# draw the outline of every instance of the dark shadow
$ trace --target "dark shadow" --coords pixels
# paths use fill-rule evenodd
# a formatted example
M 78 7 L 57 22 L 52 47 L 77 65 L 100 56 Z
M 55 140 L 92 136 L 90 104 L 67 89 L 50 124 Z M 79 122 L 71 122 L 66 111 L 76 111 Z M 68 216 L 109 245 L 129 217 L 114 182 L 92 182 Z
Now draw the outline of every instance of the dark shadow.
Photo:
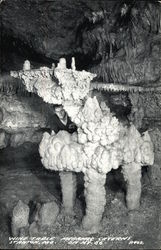
M 77 199 L 79 199 L 81 206 L 83 214 L 83 215 L 85 214 L 86 204 L 84 194 L 84 174 L 81 172 L 76 174 L 77 180 L 77 191 L 76 195 Z
M 121 172 L 121 167 L 118 167 L 120 168 L 116 170 L 112 169 L 107 175 L 106 180 L 106 187 L 110 190 L 114 192 L 116 192 L 120 191 L 125 192 L 126 188 L 126 184 L 124 180 L 123 175 Z
M 34 167 L 33 164 L 29 164 L 31 173 L 35 175 L 41 182 L 48 192 L 55 197 L 60 201 L 61 199 L 61 190 L 59 172 L 57 171 L 53 171 L 45 169 L 41 162 L 41 159 L 38 150 L 38 145 L 35 145 L 34 149 L 30 155 L 31 156 L 26 156 L 26 158 L 24 160 L 29 163 L 33 163 L 34 161 Z M 36 198 L 35 196 L 35 198 L 38 202 L 38 197 Z
M 37 205 L 36 201 L 36 197 L 34 197 L 34 200 L 31 200 L 28 205 L 30 209 L 29 214 L 29 224 L 32 224 L 34 220 L 36 212 Z

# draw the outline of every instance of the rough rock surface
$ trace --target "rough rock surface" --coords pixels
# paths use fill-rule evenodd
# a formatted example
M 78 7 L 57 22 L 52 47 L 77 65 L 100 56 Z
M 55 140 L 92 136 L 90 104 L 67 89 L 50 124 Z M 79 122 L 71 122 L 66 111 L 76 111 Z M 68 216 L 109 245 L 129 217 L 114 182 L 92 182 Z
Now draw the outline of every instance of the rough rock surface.
M 10 135 L 10 139 L 9 144 L 11 147 L 15 147 L 19 146 L 24 143 L 27 142 L 37 143 L 37 144 L 41 141 L 43 132 L 41 131 L 35 131 L 32 127 L 31 129 L 29 128 L 30 129 L 25 129 L 21 132 L 14 133 Z
M 110 110 L 103 101 L 99 104 L 96 97 L 89 97 L 90 87 L 90 81 L 97 75 L 82 71 L 76 71 L 75 68 L 67 69 L 65 60 L 61 59 L 54 71 L 46 67 L 41 68 L 38 70 L 11 72 L 12 76 L 22 79 L 28 91 L 35 92 L 47 102 L 55 104 L 61 104 L 72 120 L 78 127 L 78 133 L 71 135 L 64 131 L 59 132 L 56 136 L 53 131 L 51 136 L 46 132 L 40 145 L 40 153 L 43 159 L 43 164 L 48 168 L 52 168 L 65 170 L 86 171 L 86 162 L 94 168 L 103 173 L 106 173 L 112 169 L 106 168 L 105 162 L 108 162 L 108 167 L 118 168 L 122 161 L 123 158 L 126 163 L 135 161 L 145 165 L 145 162 L 152 164 L 153 160 L 152 153 L 148 158 L 148 154 L 152 150 L 152 146 L 150 142 L 150 138 L 147 132 L 142 137 L 133 125 L 128 128 L 123 126 L 110 111 Z M 103 160 L 102 164 L 96 160 L 100 157 Z M 67 158 L 70 151 L 71 156 L 70 159 Z M 81 159 L 77 165 L 78 156 Z M 97 159 L 93 158 L 96 154 Z M 56 79 L 53 80 L 53 74 Z M 148 140 L 149 142 L 149 151 L 148 148 Z M 52 151 L 57 152 L 55 155 Z M 68 89 L 66 83 L 68 83 Z M 82 94 L 80 96 L 80 90 Z M 52 155 L 52 157 L 47 156 Z
M 140 92 L 134 93 L 129 93 L 129 95 L 128 95 L 132 105 L 131 110 L 131 112 L 128 117 L 137 128 L 140 129 L 144 127 L 145 120 L 151 121 L 152 123 L 148 126 L 152 128 L 154 126 L 153 125 L 157 127 L 157 123 L 160 122 L 161 122 L 161 93 L 153 91 L 154 92 L 144 93 L 138 93 Z M 156 121 L 156 122 L 154 125 L 154 121 Z
M 73 209 L 75 205 L 76 193 L 76 177 L 74 173 L 70 172 L 60 172 L 59 174 L 61 183 L 62 195 L 62 207 L 67 215 L 72 216 L 74 215 L 74 213 Z M 70 182 L 70 186 L 69 184 Z
M 4 132 L 6 131 L 1 130 L 0 133 L 0 149 L 7 147 L 9 143 L 9 136 Z
M 55 222 L 59 213 L 59 208 L 56 202 L 52 201 L 53 202 L 46 203 L 42 205 L 39 211 L 39 217 L 38 224 L 41 226 L 49 226 L 49 227 L 54 225 Z
M 1 219 L 0 235 L 1 249 L 9 249 L 11 245 L 8 240 L 11 234 L 7 219 L 19 199 L 23 200 L 27 204 L 32 200 L 43 203 L 52 201 L 57 197 L 58 201 L 61 201 L 61 193 L 59 176 L 57 172 L 46 171 L 45 176 L 43 167 L 40 162 L 40 158 L 37 152 L 37 148 L 31 143 L 15 148 L 9 148 L 0 151 L 0 180 L 1 186 L 0 205 Z M 140 209 L 129 214 L 125 205 L 124 196 L 124 192 L 121 188 L 124 182 L 122 177 L 118 186 L 113 174 L 109 173 L 107 176 L 106 185 L 106 198 L 107 202 L 105 207 L 105 211 L 103 216 L 102 229 L 99 233 L 93 235 L 89 238 L 94 238 L 96 243 L 105 236 L 120 237 L 132 236 L 131 240 L 143 241 L 144 245 L 137 248 L 148 249 L 160 249 L 160 228 L 159 224 L 160 210 L 160 187 L 155 187 L 150 185 L 149 180 L 143 178 L 144 184 L 142 188 L 142 196 Z M 67 245 L 67 241 L 62 241 L 62 237 L 74 237 L 72 242 L 79 237 L 87 237 L 87 233 L 81 230 L 77 231 L 80 227 L 80 223 L 83 215 L 84 207 L 82 203 L 83 195 L 83 185 L 82 174 L 77 174 L 77 199 L 78 205 L 75 206 L 75 212 L 78 219 L 76 225 L 73 226 L 64 224 L 64 220 L 61 220 L 52 231 L 48 232 L 44 230 L 40 235 L 40 232 L 31 235 L 31 237 L 44 237 L 44 236 L 57 238 L 52 245 L 47 244 L 47 248 L 59 248 L 61 249 L 72 248 L 72 245 Z M 73 248 L 78 248 L 82 249 L 84 247 L 88 249 L 94 248 L 105 249 L 132 249 L 137 247 L 135 246 L 130 245 L 124 241 L 105 241 L 101 246 L 93 244 L 86 246 L 82 245 L 82 241 L 78 244 L 74 244 Z M 43 244 L 30 245 L 32 246 L 27 245 L 29 249 L 41 249 L 45 248 Z M 13 167 L 13 159 L 15 163 Z M 23 249 L 24 245 L 20 248 Z
M 28 225 L 29 215 L 29 209 L 28 205 L 27 205 L 20 200 L 19 200 L 16 206 L 14 207 L 13 212 L 11 226 L 12 230 L 12 234 L 14 237 L 21 236 L 19 235 L 20 233 L 20 229 L 25 228 L 27 228 L 29 224 Z
M 112 12 L 112 9 L 108 7 L 114 6 L 113 1 L 107 1 L 104 3 L 97 1 L 96 2 L 83 0 L 79 1 L 69 0 L 64 0 L 60 2 L 59 0 L 49 1 L 40 0 L 40 1 L 35 0 L 23 1 L 19 0 L 13 1 L 10 0 L 1 4 L 1 9 L 2 7 L 1 18 L 3 26 L 3 35 L 9 36 L 9 35 L 15 39 L 15 47 L 18 40 L 24 47 L 24 53 L 26 47 L 39 55 L 56 60 L 58 60 L 62 55 L 66 55 L 73 54 L 74 50 L 76 47 L 76 37 L 77 29 L 80 24 L 84 18 L 86 12 L 90 12 L 100 8 L 104 5 Z
M 136 209 L 140 206 L 141 184 L 141 167 L 148 164 L 152 165 L 154 161 L 153 146 L 149 135 L 147 131 L 141 135 L 134 125 L 125 126 L 112 114 L 104 102 L 99 103 L 96 97 L 90 97 L 90 82 L 96 75 L 83 71 L 76 71 L 74 61 L 72 61 L 72 69 L 67 69 L 65 59 L 61 58 L 56 68 L 52 69 L 45 67 L 38 70 L 23 70 L 18 72 L 12 71 L 11 75 L 22 80 L 28 91 L 35 92 L 47 102 L 55 104 L 61 104 L 71 119 L 78 126 L 78 131 L 70 135 L 67 131 L 59 131 L 56 135 L 53 131 L 51 134 L 45 132 L 39 147 L 40 157 L 45 168 L 54 170 L 63 171 L 84 172 L 85 178 L 86 216 L 83 219 L 82 224 L 84 229 L 93 233 L 98 232 L 106 201 L 104 184 L 105 184 L 106 175 L 112 168 L 116 169 L 123 164 L 123 174 L 127 183 L 127 194 L 126 199 L 129 210 Z M 67 180 L 71 180 L 71 197 L 70 199 L 73 207 L 73 197 L 75 189 L 73 185 L 72 176 L 68 175 L 69 179 L 62 175 L 61 182 L 64 182 L 62 186 L 64 204 L 67 205 L 68 212 L 73 210 L 68 205 L 66 191 L 64 188 Z M 92 194 L 95 189 L 95 196 Z M 137 184 L 135 188 L 135 181 Z
M 36 100 L 34 103 L 33 99 L 25 98 L 19 98 L 15 95 L 7 95 L 3 94 L 5 95 L 1 95 L 1 99 L 0 108 L 3 115 L 3 119 L 1 121 L 0 127 L 7 131 L 12 131 L 19 132 L 25 128 L 37 128 L 46 127 L 47 123 L 47 117 L 42 113 L 46 114 L 45 113 L 43 109 L 43 106 L 39 106 L 36 102 Z
M 152 168 L 150 168 L 150 177 L 151 181 L 154 186 L 161 186 L 160 179 L 161 181 L 161 164 L 160 166 L 161 160 L 161 130 L 157 128 L 153 128 L 150 132 L 150 134 L 154 147 L 154 164 Z
M 89 0 L 55 0 L 51 1 L 39 0 L 14 0 L 16 1 L 9 0 L 1 2 L 1 23 L 2 35 L 0 45 L 3 49 L 1 68 L 7 71 L 15 69 L 19 69 L 24 59 L 30 59 L 34 65 L 47 64 L 50 62 L 57 61 L 61 57 L 65 56 L 69 62 L 74 55 L 76 58 L 76 63 L 78 67 L 90 70 L 98 74 L 100 78 L 107 82 L 124 83 L 132 84 L 134 83 L 146 85 L 149 82 L 155 82 L 159 80 L 160 76 L 160 8 L 159 1 L 141 1 L 141 3 L 137 1 L 110 1 L 97 0 L 93 1 Z
M 42 138 L 43 131 L 46 130 L 50 131 L 50 128 L 54 129 L 57 128 L 57 120 L 54 111 L 53 107 L 44 103 L 41 99 L 34 96 L 26 96 L 23 94 L 1 93 L 0 96 L 1 100 L 0 105 L 0 148 L 3 148 L 9 145 L 13 147 L 19 146 L 25 142 L 29 141 L 35 143 L 39 143 Z

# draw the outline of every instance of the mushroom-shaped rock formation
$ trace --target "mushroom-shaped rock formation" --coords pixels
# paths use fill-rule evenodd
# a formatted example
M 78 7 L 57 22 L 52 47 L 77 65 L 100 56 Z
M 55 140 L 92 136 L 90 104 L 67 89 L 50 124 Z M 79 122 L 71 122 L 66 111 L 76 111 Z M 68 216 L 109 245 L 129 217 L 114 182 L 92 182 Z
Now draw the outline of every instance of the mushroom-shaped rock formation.
M 65 175 L 61 174 L 61 182 L 63 194 L 63 206 L 70 213 L 74 204 L 73 199 L 76 190 L 75 186 L 75 181 L 66 174 L 67 171 L 72 172 L 83 172 L 85 183 L 86 213 L 83 219 L 82 224 L 83 228 L 88 231 L 93 233 L 99 230 L 103 212 L 106 201 L 105 194 L 105 186 L 106 174 L 113 169 L 117 169 L 121 164 L 123 174 L 127 183 L 127 205 L 129 209 L 136 209 L 139 207 L 141 191 L 141 167 L 144 165 L 152 165 L 154 160 L 153 147 L 149 134 L 146 131 L 142 136 L 137 130 L 134 125 L 124 126 L 111 112 L 104 102 L 99 103 L 96 97 L 91 94 L 92 87 L 91 80 L 97 75 L 82 71 L 77 71 L 74 64 L 73 69 L 66 69 L 64 60 L 60 60 L 59 64 L 55 69 L 41 68 L 38 70 L 11 72 L 12 76 L 22 79 L 28 91 L 37 93 L 45 102 L 62 105 L 64 109 L 72 120 L 77 126 L 77 132 L 70 134 L 65 131 L 61 131 L 56 134 L 52 131 L 51 135 L 45 132 L 39 147 L 40 157 L 45 168 L 53 170 L 65 171 Z M 65 185 L 72 185 L 70 198 L 65 191 Z

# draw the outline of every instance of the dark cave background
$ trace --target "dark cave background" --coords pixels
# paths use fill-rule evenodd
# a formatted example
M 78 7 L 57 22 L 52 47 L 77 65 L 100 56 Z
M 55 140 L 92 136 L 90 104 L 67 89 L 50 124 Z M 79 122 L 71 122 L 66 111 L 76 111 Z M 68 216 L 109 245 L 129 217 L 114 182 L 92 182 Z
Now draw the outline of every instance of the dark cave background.
M 1 12 L 0 16 L 1 24 L 1 37 L 0 41 L 1 55 L 1 72 L 5 73 L 11 70 L 20 70 L 25 59 L 31 60 L 33 67 L 37 67 L 40 65 L 51 65 L 52 62 L 58 62 L 59 57 L 66 57 L 68 66 L 70 65 L 71 57 L 75 55 L 76 61 L 76 65 L 78 69 L 87 69 L 97 73 L 100 80 L 106 82 L 111 82 L 137 84 L 144 84 L 158 81 L 160 76 L 160 5 L 158 1 L 147 1 L 127 0 L 115 1 L 68 0 L 61 1 L 55 0 L 46 1 L 42 0 L 5 0 L 0 4 Z

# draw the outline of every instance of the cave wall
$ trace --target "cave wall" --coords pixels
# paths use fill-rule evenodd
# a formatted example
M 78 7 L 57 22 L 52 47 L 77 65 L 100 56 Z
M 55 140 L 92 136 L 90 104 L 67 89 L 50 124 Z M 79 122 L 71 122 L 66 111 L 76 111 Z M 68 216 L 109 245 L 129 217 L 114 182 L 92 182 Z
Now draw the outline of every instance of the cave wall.
M 105 8 L 102 12 L 97 12 L 88 18 L 89 23 L 88 28 L 82 28 L 81 47 L 82 51 L 91 58 L 91 70 L 99 76 L 102 81 L 126 84 L 136 84 L 145 85 L 156 82 L 160 79 L 160 11 L 160 5 L 151 1 L 129 1 L 129 3 L 119 1 L 115 9 L 111 15 L 107 13 Z
M 25 142 L 41 143 L 42 136 L 45 131 L 51 132 L 53 130 L 58 133 L 59 125 L 59 120 L 54 111 L 54 106 L 44 103 L 38 96 L 33 94 L 28 96 L 26 92 L 21 92 L 16 94 L 11 92 L 7 93 L 5 89 L 5 92 L 0 92 L 0 149 L 10 146 L 15 147 L 19 146 Z
M 111 6 L 114 6 L 115 1 L 100 1 L 82 0 L 78 1 L 70 0 L 65 0 L 61 1 L 57 0 L 50 1 L 38 0 L 7 0 L 0 4 L 1 12 L 0 16 L 1 20 L 1 46 L 3 47 L 2 60 L 2 67 L 6 72 L 8 68 L 3 65 L 4 63 L 10 68 L 8 57 L 12 58 L 13 64 L 12 69 L 18 69 L 25 57 L 29 57 L 28 59 L 32 60 L 34 64 L 38 64 L 43 63 L 47 64 L 53 61 L 57 61 L 60 57 L 65 55 L 67 57 L 74 54 L 77 48 L 76 42 L 77 30 L 80 24 L 83 22 L 86 12 L 91 12 L 105 6 L 112 11 Z
M 96 72 L 99 78 L 107 82 L 147 84 L 147 82 L 156 82 L 160 77 L 160 4 L 156 1 L 132 1 L 122 0 L 121 1 L 93 0 L 51 0 L 47 1 L 43 0 L 7 0 L 0 3 L 1 13 L 0 12 L 1 25 L 0 29 L 1 35 L 0 43 L 1 51 L 1 70 L 7 72 L 12 69 L 13 70 L 21 69 L 21 65 L 25 59 L 30 59 L 34 68 L 43 64 L 48 65 L 52 62 L 57 62 L 60 57 L 66 57 L 68 66 L 72 56 L 76 56 L 76 64 L 78 69 L 87 69 Z

